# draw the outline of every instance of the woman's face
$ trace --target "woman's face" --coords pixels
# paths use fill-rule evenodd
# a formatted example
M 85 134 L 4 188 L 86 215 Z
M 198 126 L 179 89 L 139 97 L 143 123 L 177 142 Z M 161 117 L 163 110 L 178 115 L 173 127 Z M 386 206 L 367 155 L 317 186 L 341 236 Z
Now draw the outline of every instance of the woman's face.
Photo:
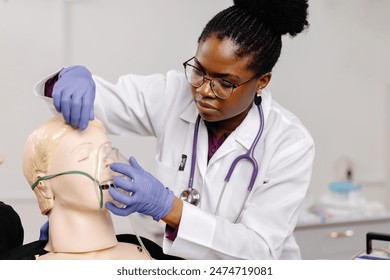
M 49 162 L 47 174 L 54 174 L 66 171 L 82 171 L 94 177 L 98 175 L 101 182 L 111 180 L 113 174 L 109 166 L 109 162 L 102 162 L 100 165 L 100 174 L 95 174 L 97 169 L 99 148 L 105 143 L 109 142 L 107 136 L 98 128 L 91 126 L 82 131 L 76 130 L 69 133 L 62 138 L 52 156 Z M 60 203 L 65 207 L 77 209 L 89 209 L 95 211 L 99 209 L 100 197 L 100 192 L 97 184 L 92 180 L 86 176 L 78 174 L 68 174 L 55 177 L 46 181 L 45 184 L 50 184 L 55 200 L 55 204 Z M 112 200 L 107 190 L 103 190 L 103 204 L 108 201 Z
M 235 54 L 235 43 L 229 39 L 221 40 L 214 36 L 212 36 L 199 43 L 195 57 L 195 67 L 202 71 L 207 78 L 220 78 L 233 84 L 238 85 L 247 81 L 248 82 L 234 89 L 229 98 L 225 99 L 221 99 L 216 96 L 211 89 L 209 81 L 205 81 L 202 86 L 198 88 L 192 87 L 192 94 L 198 109 L 199 113 L 204 120 L 211 122 L 215 122 L 232 119 L 241 122 L 246 116 L 252 105 L 256 91 L 260 84 L 260 80 L 255 77 L 255 72 L 247 69 L 251 58 L 249 56 L 243 57 L 237 57 Z

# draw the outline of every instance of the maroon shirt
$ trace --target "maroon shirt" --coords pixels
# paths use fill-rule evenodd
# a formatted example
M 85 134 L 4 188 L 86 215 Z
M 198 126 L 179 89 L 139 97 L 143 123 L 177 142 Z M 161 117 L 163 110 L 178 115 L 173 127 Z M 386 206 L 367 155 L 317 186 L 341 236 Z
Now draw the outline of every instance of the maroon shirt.
M 58 74 L 53 77 L 47 80 L 45 84 L 44 93 L 45 96 L 51 98 L 53 92 L 54 86 L 58 79 Z

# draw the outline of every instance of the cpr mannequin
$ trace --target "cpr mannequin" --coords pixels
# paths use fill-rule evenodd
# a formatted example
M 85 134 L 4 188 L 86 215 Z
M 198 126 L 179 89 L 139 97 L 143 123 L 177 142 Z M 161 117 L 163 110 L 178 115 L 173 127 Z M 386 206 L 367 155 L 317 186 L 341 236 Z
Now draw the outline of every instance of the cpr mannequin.
M 91 121 L 87 129 L 80 131 L 65 123 L 61 115 L 57 115 L 47 121 L 30 135 L 25 145 L 23 157 L 23 171 L 26 178 L 37 198 L 41 213 L 48 216 L 49 226 L 48 241 L 44 248 L 47 254 L 35 256 L 37 260 L 60 259 L 135 259 L 142 260 L 150 258 L 147 252 L 137 245 L 123 242 L 118 242 L 110 214 L 104 206 L 105 202 L 112 200 L 107 189 L 100 190 L 98 184 L 94 181 L 97 163 L 97 154 L 102 144 L 109 142 L 103 126 L 98 120 Z M 100 171 L 100 182 L 111 180 L 113 174 L 106 161 Z M 50 175 L 62 173 L 68 171 L 76 171 L 80 173 L 67 173 L 50 178 Z

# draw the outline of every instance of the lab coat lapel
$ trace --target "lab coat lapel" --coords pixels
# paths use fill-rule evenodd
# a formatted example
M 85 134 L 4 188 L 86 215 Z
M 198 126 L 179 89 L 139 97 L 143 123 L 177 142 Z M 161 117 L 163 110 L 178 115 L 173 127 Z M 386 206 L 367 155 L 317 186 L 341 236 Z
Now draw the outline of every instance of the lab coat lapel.
M 196 165 L 202 177 L 204 178 L 206 171 L 207 166 L 208 144 L 208 138 L 207 129 L 203 121 L 201 119 L 200 123 L 198 137 L 198 141 L 196 149 L 196 154 L 197 158 L 196 161 Z M 191 101 L 191 103 L 183 112 L 180 116 L 180 118 L 187 122 L 191 123 L 195 126 L 196 121 L 198 114 L 195 103 Z M 193 142 L 193 134 L 186 140 Z M 195 177 L 197 172 L 195 169 Z
M 207 167 L 208 147 L 208 135 L 207 128 L 204 123 L 204 121 L 201 121 L 200 123 L 198 139 L 197 152 L 197 163 L 200 173 L 203 179 L 205 176 Z
M 236 149 L 237 145 L 236 144 L 236 135 L 235 137 L 236 132 L 233 132 L 224 142 L 218 149 L 209 161 L 208 166 L 210 166 L 216 161 L 220 159 L 228 154 L 232 152 Z

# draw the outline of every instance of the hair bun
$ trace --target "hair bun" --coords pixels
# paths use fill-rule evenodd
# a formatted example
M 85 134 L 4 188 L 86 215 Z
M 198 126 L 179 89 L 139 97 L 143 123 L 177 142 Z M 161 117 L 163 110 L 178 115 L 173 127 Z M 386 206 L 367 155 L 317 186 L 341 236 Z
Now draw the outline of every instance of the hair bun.
M 301 32 L 309 25 L 307 20 L 308 12 L 308 0 L 233 0 L 234 4 L 263 21 L 273 31 L 282 35 L 287 34 L 294 36 Z

